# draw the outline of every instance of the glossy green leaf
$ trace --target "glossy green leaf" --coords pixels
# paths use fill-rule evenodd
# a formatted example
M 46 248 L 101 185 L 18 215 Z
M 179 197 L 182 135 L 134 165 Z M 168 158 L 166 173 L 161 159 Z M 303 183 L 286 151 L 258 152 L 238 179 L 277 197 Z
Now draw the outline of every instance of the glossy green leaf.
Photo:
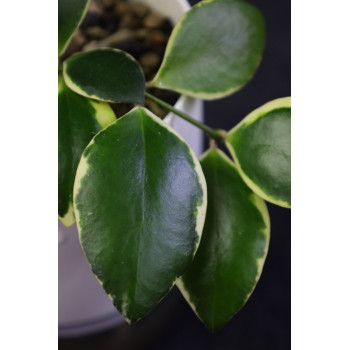
M 250 190 L 243 181 L 232 161 L 230 160 L 219 150 L 210 150 L 201 158 L 201 165 L 207 182 L 208 194 L 208 206 L 202 238 L 198 250 L 190 267 L 177 283 L 181 291 L 197 315 L 209 330 L 215 331 L 222 327 L 246 302 L 253 290 L 261 274 L 268 248 L 270 232 L 270 224 L 268 212 L 264 201 Z
M 58 0 L 58 50 L 59 54 L 63 52 L 70 38 L 78 26 L 84 15 L 86 11 L 88 0 Z
M 58 97 L 58 211 L 60 219 L 67 226 L 74 224 L 73 201 L 73 188 L 76 171 L 81 156 L 85 148 L 91 140 L 94 135 L 103 128 L 113 122 L 116 118 L 110 106 L 106 103 L 96 102 L 80 96 L 69 89 L 62 80 L 60 85 Z
M 150 85 L 166 89 L 174 90 L 187 95 L 203 99 L 210 100 L 223 97 L 233 93 L 245 85 L 253 76 L 260 62 L 263 52 L 265 37 L 265 28 L 263 16 L 259 10 L 247 2 L 238 0 L 211 0 L 200 2 L 184 15 L 174 29 L 169 41 L 163 61 L 158 73 Z
M 64 62 L 63 71 L 65 81 L 70 88 L 77 93 L 90 98 L 110 102 L 123 102 L 143 104 L 144 100 L 145 79 L 141 68 L 137 61 L 130 55 L 120 50 L 105 48 L 80 53 L 72 56 Z
M 253 191 L 266 200 L 283 207 L 291 207 L 291 97 L 287 97 L 274 100 L 253 111 L 234 128 L 229 133 L 226 142 L 226 144 L 237 163 L 239 169 L 244 180 Z
M 185 141 L 163 122 L 146 109 L 137 107 L 108 127 L 96 135 L 84 152 L 78 168 L 74 191 L 74 205 L 81 244 L 93 271 L 116 307 L 128 321 L 132 322 L 140 318 L 150 311 L 169 290 L 190 263 L 197 248 L 203 227 L 206 207 L 206 185 L 199 162 Z

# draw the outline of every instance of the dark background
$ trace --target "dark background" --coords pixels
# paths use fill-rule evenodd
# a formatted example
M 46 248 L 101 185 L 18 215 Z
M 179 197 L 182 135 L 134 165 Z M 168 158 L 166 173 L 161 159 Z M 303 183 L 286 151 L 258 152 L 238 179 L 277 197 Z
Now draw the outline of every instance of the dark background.
M 211 334 L 200 322 L 176 288 L 145 318 L 132 326 L 123 326 L 104 333 L 78 339 L 59 340 L 59 350 L 74 349 L 94 350 L 119 349 L 186 350 L 207 349 L 224 350 L 228 349 L 243 350 L 283 350 L 290 349 L 291 303 L 291 245 L 290 210 L 268 204 L 271 221 L 271 238 L 269 251 L 261 278 L 254 292 L 242 310 L 218 332 Z M 205 103 L 205 120 L 208 125 L 215 128 L 230 129 L 250 112 L 270 100 L 291 95 L 291 41 L 290 0 L 270 0 L 258 1 L 248 0 L 259 8 L 265 15 L 267 31 L 266 47 L 261 65 L 252 81 L 245 87 L 232 96 L 218 101 Z M 199 1 L 189 0 L 192 5 Z

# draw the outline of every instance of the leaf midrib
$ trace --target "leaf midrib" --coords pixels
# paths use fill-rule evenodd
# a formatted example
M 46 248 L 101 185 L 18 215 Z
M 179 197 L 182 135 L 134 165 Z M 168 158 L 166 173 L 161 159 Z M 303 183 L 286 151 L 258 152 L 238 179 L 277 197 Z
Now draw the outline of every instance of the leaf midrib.
M 135 313 L 136 300 L 136 296 L 138 291 L 139 283 L 138 285 L 139 275 L 140 251 L 140 247 L 144 231 L 145 215 L 145 191 L 146 191 L 145 187 L 147 177 L 146 174 L 146 165 L 147 163 L 145 134 L 144 125 L 144 119 L 141 115 L 140 122 L 140 128 L 142 140 L 143 158 L 143 163 L 142 186 L 142 202 L 141 200 L 142 218 L 140 228 L 140 232 L 138 236 L 137 249 L 136 267 L 136 271 L 135 284 L 133 294 L 133 302 L 131 310 Z

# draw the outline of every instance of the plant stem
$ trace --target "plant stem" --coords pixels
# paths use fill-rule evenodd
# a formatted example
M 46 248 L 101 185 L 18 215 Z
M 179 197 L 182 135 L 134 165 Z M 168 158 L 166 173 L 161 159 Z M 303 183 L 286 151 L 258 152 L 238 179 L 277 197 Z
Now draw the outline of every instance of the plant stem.
M 146 98 L 155 102 L 160 106 L 170 111 L 194 125 L 201 129 L 211 138 L 215 140 L 224 140 L 226 137 L 226 131 L 218 129 L 213 129 L 202 123 L 196 120 L 182 111 L 178 110 L 171 105 L 147 92 L 145 92 L 145 96 Z

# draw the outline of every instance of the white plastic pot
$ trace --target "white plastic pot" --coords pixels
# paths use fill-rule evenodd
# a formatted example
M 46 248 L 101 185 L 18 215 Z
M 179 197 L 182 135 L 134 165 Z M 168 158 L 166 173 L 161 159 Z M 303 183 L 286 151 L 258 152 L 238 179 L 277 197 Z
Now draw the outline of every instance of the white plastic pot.
M 125 322 L 123 318 L 116 309 L 94 276 L 86 260 L 80 245 L 76 225 L 66 228 L 59 220 L 58 236 L 58 337 L 75 337 L 105 330 L 119 325 Z M 182 135 L 192 148 L 198 157 L 203 150 L 201 131 L 187 122 L 169 113 L 166 119 L 178 133 Z M 149 4 L 159 12 L 164 14 L 175 24 L 190 7 L 186 0 L 136 0 Z M 199 100 L 181 96 L 175 107 L 187 113 L 197 120 L 203 120 L 203 103 Z

